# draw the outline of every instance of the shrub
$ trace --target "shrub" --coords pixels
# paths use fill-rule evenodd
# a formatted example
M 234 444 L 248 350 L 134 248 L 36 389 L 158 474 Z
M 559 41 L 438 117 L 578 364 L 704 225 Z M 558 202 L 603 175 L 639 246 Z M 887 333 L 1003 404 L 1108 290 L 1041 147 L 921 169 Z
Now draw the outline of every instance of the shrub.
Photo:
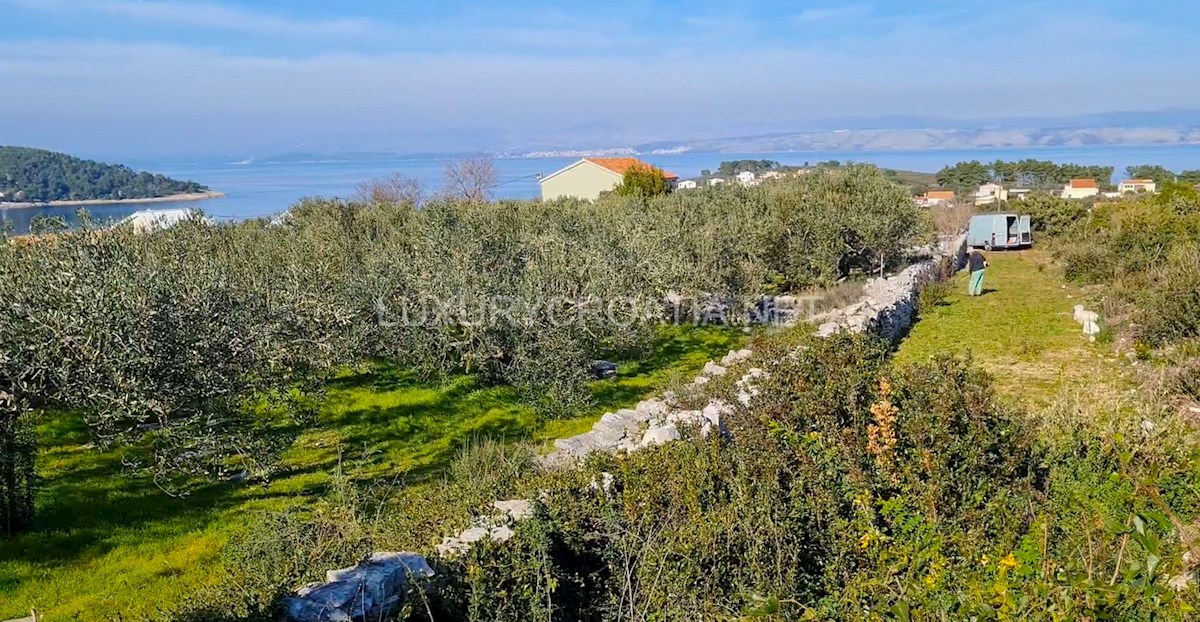
M 927 282 L 921 289 L 918 295 L 917 304 L 917 309 L 918 317 L 924 316 L 930 314 L 937 308 L 946 304 L 946 300 L 950 295 L 953 290 L 953 286 L 950 281 L 942 280 Z
M 1089 208 L 1082 201 L 1065 199 L 1041 193 L 1028 196 L 1018 204 L 1020 212 L 1031 215 L 1031 226 L 1035 232 L 1043 233 L 1052 238 L 1068 235 L 1074 231 L 1079 231 L 1086 223 Z
M 1177 246 L 1162 265 L 1151 268 L 1149 282 L 1137 303 L 1137 320 L 1141 337 L 1153 344 L 1160 344 L 1200 336 L 1200 257 L 1200 247 L 1195 243 Z
M 1012 547 L 1027 523 L 1025 506 L 1031 501 L 1034 456 L 1026 428 L 993 400 L 985 377 L 962 360 L 944 359 L 901 371 L 889 368 L 886 345 L 871 339 L 839 335 L 827 341 L 805 341 L 764 382 L 761 402 L 729 419 L 729 443 L 716 438 L 673 444 L 623 458 L 597 458 L 581 470 L 556 474 L 541 483 L 541 507 L 536 517 L 518 527 L 519 537 L 504 547 L 482 547 L 444 567 L 448 579 L 434 608 L 434 619 L 644 619 L 731 619 L 772 613 L 795 619 L 806 611 L 820 618 L 865 619 L 881 615 L 903 595 L 894 592 L 907 574 L 933 569 L 952 577 L 964 558 L 975 559 L 980 540 Z M 594 485 L 608 471 L 615 483 L 609 491 Z M 916 555 L 900 563 L 896 547 Z

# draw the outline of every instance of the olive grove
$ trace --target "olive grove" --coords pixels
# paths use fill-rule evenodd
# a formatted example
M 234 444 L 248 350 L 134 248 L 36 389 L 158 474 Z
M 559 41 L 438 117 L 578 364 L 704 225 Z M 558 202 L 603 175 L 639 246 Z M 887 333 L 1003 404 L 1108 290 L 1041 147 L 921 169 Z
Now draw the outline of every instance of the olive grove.
M 89 228 L 0 244 L 0 530 L 15 531 L 32 520 L 34 444 L 29 425 L 35 416 L 81 417 L 100 446 L 124 446 L 131 466 L 147 470 L 166 491 L 183 491 L 200 478 L 269 475 L 273 458 L 308 421 L 330 376 L 348 367 L 379 359 L 432 374 L 466 371 L 489 382 L 513 385 L 550 416 L 585 402 L 588 362 L 609 353 L 636 353 L 648 347 L 669 294 L 685 300 L 714 296 L 736 299 L 830 284 L 846 276 L 876 273 L 903 260 L 906 249 L 929 240 L 928 220 L 902 188 L 864 165 L 753 188 L 728 188 L 650 197 L 609 195 L 596 202 L 570 200 L 485 202 L 476 197 L 439 197 L 418 205 L 403 192 L 363 193 L 359 201 L 306 200 L 280 222 L 254 221 L 209 226 L 198 219 L 154 233 Z

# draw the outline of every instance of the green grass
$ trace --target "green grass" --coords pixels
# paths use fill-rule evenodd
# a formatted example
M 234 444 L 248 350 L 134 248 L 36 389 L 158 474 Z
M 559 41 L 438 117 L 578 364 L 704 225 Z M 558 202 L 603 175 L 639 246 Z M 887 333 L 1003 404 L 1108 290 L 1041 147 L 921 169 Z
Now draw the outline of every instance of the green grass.
M 992 374 L 1001 393 L 1038 405 L 1045 405 L 1064 389 L 1091 387 L 1101 390 L 1113 379 L 1109 348 L 1091 344 L 1073 318 L 1073 306 L 1083 302 L 1083 292 L 1063 279 L 1060 271 L 1043 252 L 1032 250 L 1017 252 L 994 252 L 986 254 L 991 264 L 985 276 L 983 297 L 967 297 L 967 274 L 964 270 L 952 281 L 953 292 L 939 305 L 919 319 L 896 353 L 899 362 L 923 360 L 937 353 L 969 354 Z
M 145 478 L 124 473 L 120 453 L 93 450 L 81 423 L 65 416 L 47 420 L 38 428 L 42 447 L 37 468 L 43 481 L 38 500 L 38 526 L 34 531 L 0 541 L 0 619 L 27 615 L 32 606 L 49 620 L 88 620 L 139 619 L 169 610 L 172 603 L 220 577 L 220 550 L 227 538 L 259 512 L 303 503 L 323 492 L 339 462 L 353 478 L 403 475 L 410 485 L 436 481 L 461 445 L 478 438 L 544 441 L 585 431 L 604 411 L 633 404 L 696 372 L 705 362 L 743 344 L 743 335 L 718 329 L 667 328 L 653 353 L 643 359 L 621 363 L 619 378 L 594 382 L 591 388 L 597 404 L 570 418 L 544 421 L 508 387 L 483 387 L 466 375 L 435 383 L 423 382 L 400 370 L 384 368 L 335 380 L 317 426 L 300 437 L 284 455 L 284 473 L 267 485 L 212 484 L 183 499 L 169 497 Z

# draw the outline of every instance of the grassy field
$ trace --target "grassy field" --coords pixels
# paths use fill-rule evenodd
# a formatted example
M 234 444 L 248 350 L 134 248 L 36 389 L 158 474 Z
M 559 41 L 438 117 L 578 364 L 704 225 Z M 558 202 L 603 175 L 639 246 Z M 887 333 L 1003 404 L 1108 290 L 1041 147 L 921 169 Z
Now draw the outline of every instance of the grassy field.
M 399 370 L 385 369 L 343 377 L 334 383 L 317 427 L 300 437 L 284 456 L 285 472 L 267 485 L 213 485 L 182 499 L 169 497 L 145 478 L 124 474 L 120 453 L 92 450 L 85 430 L 76 420 L 61 416 L 44 422 L 38 430 L 43 446 L 38 468 L 43 484 L 38 500 L 38 529 L 0 542 L 0 619 L 23 616 L 34 606 L 48 620 L 89 620 L 142 619 L 220 576 L 219 551 L 229 535 L 258 512 L 303 503 L 324 491 L 332 472 L 340 463 L 353 478 L 400 475 L 414 485 L 437 479 L 460 446 L 476 438 L 544 441 L 585 431 L 603 411 L 632 404 L 694 374 L 706 362 L 740 346 L 745 336 L 717 329 L 669 329 L 649 358 L 620 365 L 620 378 L 593 383 L 596 406 L 574 418 L 543 421 L 507 387 L 482 387 L 465 375 L 434 384 L 422 382 Z
M 953 292 L 940 304 L 919 320 L 896 353 L 897 361 L 919 361 L 941 351 L 969 355 L 994 376 L 998 390 L 1003 394 L 1026 401 L 1031 405 L 1044 406 L 1064 391 L 1113 391 L 1122 384 L 1119 368 L 1108 346 L 1091 344 L 1072 317 L 1074 305 L 1083 303 L 1083 292 L 1066 282 L 1047 254 L 1036 250 L 1015 252 L 992 252 L 987 254 L 990 266 L 986 273 L 983 297 L 967 296 L 967 273 L 963 270 L 952 282 Z

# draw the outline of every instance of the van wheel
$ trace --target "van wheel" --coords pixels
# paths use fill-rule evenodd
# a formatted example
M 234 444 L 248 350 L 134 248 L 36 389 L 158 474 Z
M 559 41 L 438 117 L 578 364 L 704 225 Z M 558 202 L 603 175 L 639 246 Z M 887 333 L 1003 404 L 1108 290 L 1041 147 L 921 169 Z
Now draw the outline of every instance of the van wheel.
M 990 242 L 985 242 L 984 246 L 984 250 L 989 251 L 989 252 L 993 250 L 993 248 Z

